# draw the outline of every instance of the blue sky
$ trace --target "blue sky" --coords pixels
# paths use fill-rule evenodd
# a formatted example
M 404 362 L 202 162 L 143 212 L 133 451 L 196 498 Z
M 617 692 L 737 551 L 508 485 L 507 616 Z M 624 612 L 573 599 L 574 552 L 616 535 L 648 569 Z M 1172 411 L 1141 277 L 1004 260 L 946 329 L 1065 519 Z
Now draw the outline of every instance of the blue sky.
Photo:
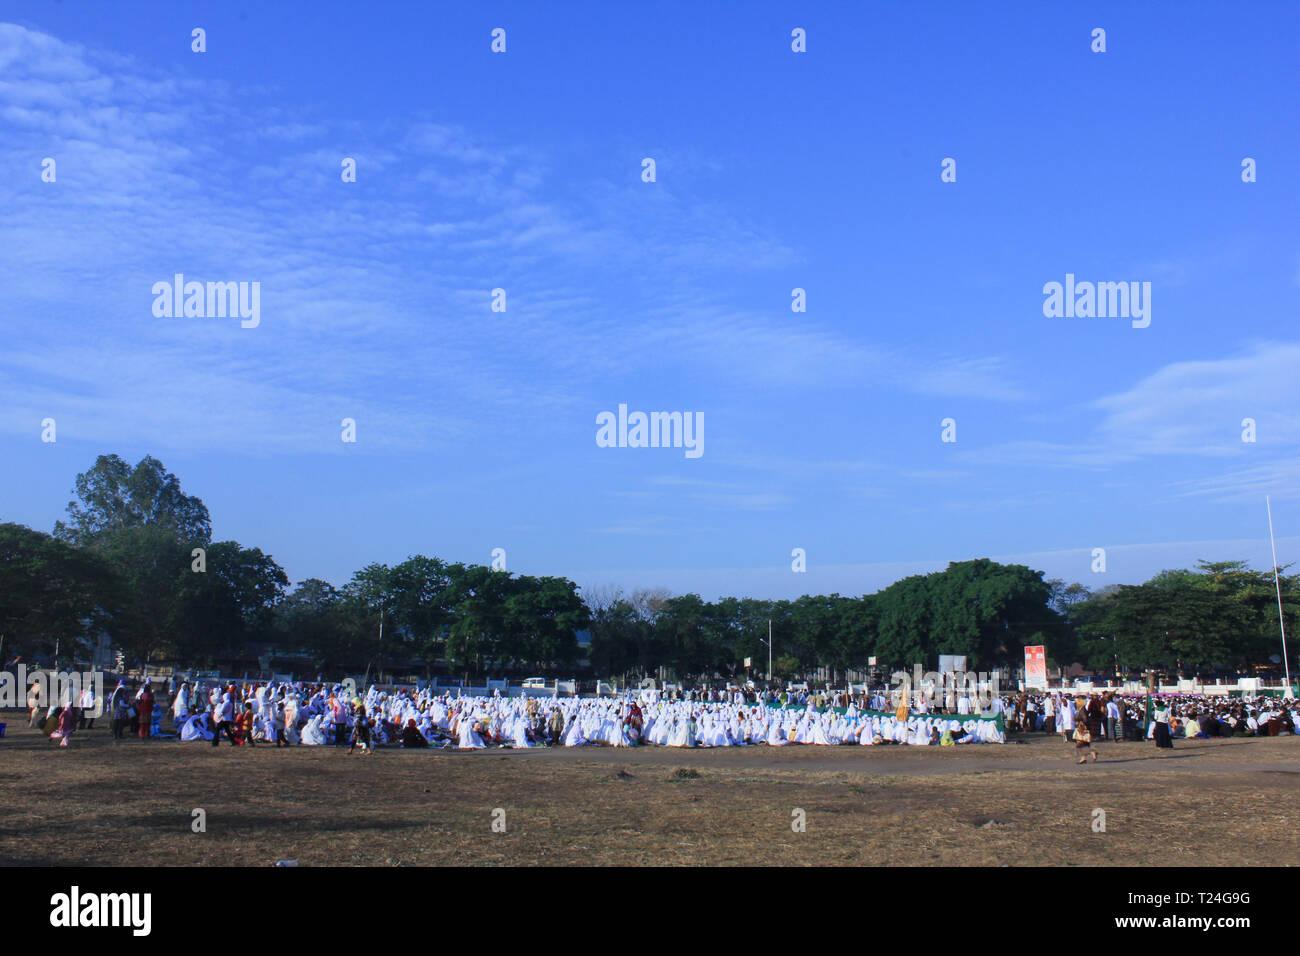
M 295 581 L 315 575 L 342 584 L 358 566 L 419 553 L 486 564 L 499 546 L 511 571 L 572 576 L 578 583 L 773 597 L 873 591 L 899 577 L 975 556 L 1017 561 L 1090 586 L 1136 581 L 1205 556 L 1269 564 L 1263 495 L 1272 494 L 1282 563 L 1300 559 L 1300 250 L 1294 84 L 1300 8 L 1293 4 L 816 4 L 430 4 L 0 4 L 0 331 L 0 517 L 48 530 L 66 507 L 74 477 L 102 453 L 158 457 L 210 506 L 216 535 L 270 551 Z M 196 281 L 260 281 L 261 325 L 220 318 L 155 318 L 151 287 L 179 272 Z M 1042 285 L 1065 278 L 1152 283 L 1150 328 L 1118 318 L 1045 318 Z M 597 447 L 596 415 L 618 408 L 702 412 L 706 450 Z M 790 311 L 792 288 L 807 289 L 807 312 Z M 1241 182 L 1242 158 L 1257 160 L 1258 182 Z M 356 158 L 357 183 L 341 182 L 342 158 Z M 808 53 L 790 51 L 793 28 L 806 29 Z M 494 27 L 507 30 L 507 53 L 490 52 Z M 957 182 L 939 181 L 943 158 L 956 159 Z M 1095 547 L 1107 549 L 1107 573 L 1090 571 Z M 642 158 L 656 159 L 657 182 L 641 182 Z M 1244 417 L 1257 420 L 1257 442 L 1240 441 Z M 807 573 L 790 570 L 794 547 L 806 549 Z M 191 52 L 193 28 L 206 29 L 207 52 Z M 40 441 L 45 417 L 57 420 L 57 442 Z M 1093 28 L 1106 29 L 1106 53 L 1090 50 Z M 939 441 L 946 417 L 957 421 L 957 442 Z M 345 417 L 357 420 L 357 442 L 340 440 Z M 56 159 L 57 181 L 41 181 L 43 158 Z M 489 308 L 496 287 L 507 290 L 506 313 Z

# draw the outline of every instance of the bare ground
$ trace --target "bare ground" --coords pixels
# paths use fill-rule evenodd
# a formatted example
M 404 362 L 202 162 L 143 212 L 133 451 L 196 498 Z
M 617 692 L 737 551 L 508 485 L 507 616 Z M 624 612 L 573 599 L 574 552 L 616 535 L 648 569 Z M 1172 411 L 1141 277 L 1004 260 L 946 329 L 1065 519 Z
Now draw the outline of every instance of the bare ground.
M 940 747 L 761 747 L 694 750 L 596 748 L 471 752 L 382 750 L 369 758 L 331 747 L 283 749 L 132 740 L 115 745 L 106 729 L 77 733 L 66 750 L 12 722 L 0 746 L 0 865 L 265 865 L 288 858 L 305 865 L 760 864 L 827 865 L 1291 865 L 1300 858 L 1300 738 L 1178 741 L 1175 750 L 1158 752 L 1150 742 L 1100 746 L 1100 762 L 1078 767 L 1072 746 L 1040 735 L 1022 744 Z M 193 810 L 206 811 L 206 833 L 192 833 Z M 504 810 L 505 832 L 493 832 L 495 809 Z M 1105 812 L 1105 832 L 1093 832 L 1097 808 Z M 804 833 L 791 829 L 800 809 L 807 823 Z

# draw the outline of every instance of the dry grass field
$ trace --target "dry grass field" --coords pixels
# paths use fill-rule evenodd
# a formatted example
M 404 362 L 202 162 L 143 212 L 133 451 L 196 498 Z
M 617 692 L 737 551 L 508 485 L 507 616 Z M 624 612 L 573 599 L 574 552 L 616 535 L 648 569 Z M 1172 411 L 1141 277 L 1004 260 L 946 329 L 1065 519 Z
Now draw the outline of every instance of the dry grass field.
M 7 865 L 268 865 L 285 858 L 307 865 L 533 865 L 537 864 L 810 865 L 1290 865 L 1300 859 L 1300 738 L 1180 741 L 1172 752 L 1137 743 L 1102 745 L 1099 763 L 1078 767 L 1071 747 L 1052 737 L 998 746 L 680 750 L 596 748 L 479 752 L 381 750 L 372 757 L 346 754 L 346 748 L 254 748 L 132 740 L 115 744 L 106 729 L 77 733 L 66 750 L 12 720 L 0 747 L 0 863 Z M 191 832 L 194 809 L 206 811 L 206 833 Z M 1105 811 L 1105 832 L 1093 832 L 1094 809 Z M 505 832 L 493 832 L 493 810 L 504 810 Z M 806 816 L 805 832 L 791 830 L 796 809 Z

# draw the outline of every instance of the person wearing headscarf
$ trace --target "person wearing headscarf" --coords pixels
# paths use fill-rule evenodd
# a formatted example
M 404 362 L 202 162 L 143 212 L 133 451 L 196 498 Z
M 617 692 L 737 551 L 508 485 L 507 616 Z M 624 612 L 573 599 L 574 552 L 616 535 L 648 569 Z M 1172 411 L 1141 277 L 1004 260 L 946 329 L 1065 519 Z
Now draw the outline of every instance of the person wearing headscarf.
M 140 739 L 149 739 L 152 725 L 152 713 L 154 706 L 154 696 L 150 680 L 146 677 L 136 699 L 136 707 L 138 714 Z
M 130 704 L 125 681 L 119 681 L 110 698 L 108 710 L 111 716 L 113 736 L 115 740 L 124 739 L 125 729 L 129 719 Z
M 1162 699 L 1156 702 L 1153 714 L 1153 722 L 1154 736 L 1157 748 L 1162 749 L 1173 749 L 1173 742 L 1169 723 L 1171 715 L 1170 705 Z
M 463 749 L 483 749 L 487 746 L 478 730 L 476 717 L 469 712 L 468 703 L 458 714 L 456 720 L 456 733 L 458 740 L 458 748 Z
M 78 729 L 88 730 L 93 728 L 97 704 L 93 685 L 88 682 L 80 693 L 77 703 L 79 714 Z
M 29 728 L 37 728 L 43 726 L 43 718 L 38 718 L 39 713 L 42 709 L 41 704 L 41 682 L 39 678 L 34 678 L 27 694 L 26 701 L 29 711 Z
M 255 746 L 254 740 L 255 720 L 252 701 L 245 701 L 243 709 L 236 718 L 236 738 L 241 745 L 246 744 L 251 747 Z
M 174 724 L 179 727 L 188 716 L 190 708 L 190 699 L 191 689 L 188 681 L 183 681 L 176 693 L 172 708 Z
M 371 729 L 364 704 L 357 704 L 357 711 L 348 753 L 353 753 L 355 748 L 359 747 L 364 755 L 373 755 L 373 750 L 371 744 Z
M 216 747 L 220 744 L 221 734 L 225 733 L 232 746 L 237 746 L 234 730 L 235 724 L 235 706 L 231 691 L 225 691 L 214 712 L 215 731 L 212 740 L 212 746 Z
M 267 737 L 274 740 L 277 748 L 289 746 L 289 742 L 286 735 L 285 706 L 282 702 L 275 702 L 267 705 L 269 716 L 267 720 Z
M 428 741 L 418 728 L 414 718 L 410 718 L 401 735 L 400 741 L 403 748 L 424 748 L 428 746 Z
M 196 713 L 187 717 L 180 725 L 180 737 L 181 741 L 211 740 L 214 735 L 210 719 L 208 713 Z
M 321 746 L 327 743 L 324 730 L 322 729 L 323 715 L 317 714 L 309 718 L 301 733 L 301 744 L 308 746 Z

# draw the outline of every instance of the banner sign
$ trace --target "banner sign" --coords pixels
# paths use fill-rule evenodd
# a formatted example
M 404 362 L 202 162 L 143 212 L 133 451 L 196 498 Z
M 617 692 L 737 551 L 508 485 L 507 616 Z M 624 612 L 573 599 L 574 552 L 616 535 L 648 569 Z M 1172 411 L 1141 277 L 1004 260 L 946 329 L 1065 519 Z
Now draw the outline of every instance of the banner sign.
M 1045 656 L 1045 649 L 1043 645 L 1025 646 L 1025 689 L 1035 688 L 1045 690 L 1047 689 L 1047 682 Z

